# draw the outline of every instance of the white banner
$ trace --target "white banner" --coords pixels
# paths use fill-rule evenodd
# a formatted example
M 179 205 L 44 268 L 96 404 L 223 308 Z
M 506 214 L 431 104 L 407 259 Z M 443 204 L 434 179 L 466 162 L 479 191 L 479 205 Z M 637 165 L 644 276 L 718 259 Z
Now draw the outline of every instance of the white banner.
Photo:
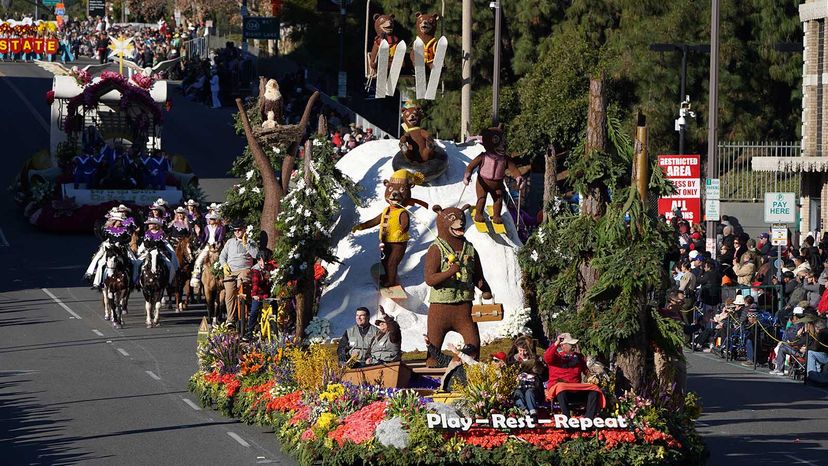
M 171 205 L 175 205 L 181 203 L 183 199 L 183 195 L 182 191 L 178 189 L 156 190 L 127 190 L 105 189 L 75 189 L 73 184 L 62 184 L 62 190 L 64 199 L 74 198 L 75 202 L 79 205 L 97 205 L 113 201 L 133 203 L 140 205 L 150 205 L 159 198 L 163 199 Z

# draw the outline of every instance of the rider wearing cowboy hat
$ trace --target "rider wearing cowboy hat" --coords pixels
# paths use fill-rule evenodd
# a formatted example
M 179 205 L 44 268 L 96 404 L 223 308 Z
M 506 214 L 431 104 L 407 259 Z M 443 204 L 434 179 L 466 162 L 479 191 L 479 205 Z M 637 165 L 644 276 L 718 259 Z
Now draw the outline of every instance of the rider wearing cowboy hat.
M 143 241 L 138 251 L 138 257 L 141 262 L 146 259 L 149 250 L 154 249 L 160 249 L 163 260 L 169 271 L 169 283 L 171 286 L 175 277 L 175 272 L 179 266 L 177 258 L 173 249 L 167 240 L 166 236 L 161 228 L 162 222 L 157 218 L 148 218 L 145 222 L 147 229 L 143 238 Z
M 237 317 L 237 293 L 240 282 L 248 283 L 250 270 L 258 253 L 258 247 L 253 241 L 248 239 L 245 227 L 241 223 L 237 222 L 230 225 L 234 235 L 225 244 L 218 258 L 224 273 L 225 301 L 227 312 L 227 322 L 233 323 Z
M 116 211 L 110 211 L 107 215 L 107 222 L 102 231 L 104 240 L 93 257 L 91 262 L 87 268 L 85 273 L 84 278 L 88 280 L 92 280 L 93 287 L 100 287 L 104 278 L 105 252 L 106 247 L 110 245 L 125 245 L 129 243 L 131 235 L 126 227 L 121 223 L 126 219 L 123 215 Z
M 223 246 L 225 235 L 225 231 L 224 226 L 220 223 L 218 215 L 211 212 L 206 215 L 207 225 L 202 229 L 198 235 L 198 245 L 197 247 L 201 249 L 196 258 L 194 265 L 193 274 L 191 280 L 191 287 L 197 287 L 200 282 L 202 266 L 208 254 L 210 246 L 214 245 L 219 248 Z

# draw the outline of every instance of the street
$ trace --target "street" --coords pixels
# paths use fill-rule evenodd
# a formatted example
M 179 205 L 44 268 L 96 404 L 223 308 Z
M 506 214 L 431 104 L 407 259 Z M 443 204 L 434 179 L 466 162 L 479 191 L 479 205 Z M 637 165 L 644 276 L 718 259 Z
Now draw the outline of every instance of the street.
M 62 236 L 40 232 L 25 221 L 7 192 L 0 203 L 0 390 L 0 456 L 5 464 L 296 464 L 281 451 L 273 432 L 223 417 L 209 409 L 201 409 L 187 389 L 187 381 L 196 369 L 195 340 L 204 305 L 197 305 L 182 313 L 163 311 L 160 328 L 144 329 L 143 299 L 133 291 L 125 328 L 116 330 L 102 318 L 101 296 L 82 281 L 83 272 L 98 244 L 92 235 Z M 711 451 L 711 465 L 764 464 L 826 464 L 828 441 L 828 395 L 826 391 L 728 363 L 709 354 L 696 353 L 688 356 L 689 387 L 700 394 L 705 409 L 698 425 Z M 30 64 L 0 64 L 0 140 L 5 142 L 2 186 L 8 186 L 26 158 L 48 145 L 48 108 L 42 95 L 51 87 L 48 73 Z M 200 178 L 223 178 L 244 144 L 233 132 L 230 108 L 214 110 L 183 100 L 172 87 L 173 111 L 165 122 L 164 137 L 167 151 L 185 155 Z
M 80 279 L 97 245 L 92 235 L 62 236 L 42 233 L 26 223 L 9 194 L 2 196 L 0 228 L 0 258 L 4 266 L 0 272 L 0 456 L 5 464 L 295 464 L 280 452 L 276 437 L 271 432 L 219 416 L 215 411 L 201 409 L 186 389 L 188 379 L 196 369 L 195 342 L 203 306 L 180 314 L 164 312 L 160 329 L 144 329 L 143 300 L 133 292 L 124 330 L 116 330 L 102 318 L 100 295 Z M 48 144 L 48 107 L 43 96 L 51 85 L 48 73 L 30 64 L 0 64 L 0 102 L 4 103 L 0 136 L 7 146 L 4 156 L 5 169 L 0 184 L 8 186 L 26 158 Z M 243 144 L 234 134 L 229 109 L 214 110 L 186 101 L 170 89 L 174 110 L 165 122 L 166 145 L 171 152 L 184 154 L 200 177 L 223 178 Z

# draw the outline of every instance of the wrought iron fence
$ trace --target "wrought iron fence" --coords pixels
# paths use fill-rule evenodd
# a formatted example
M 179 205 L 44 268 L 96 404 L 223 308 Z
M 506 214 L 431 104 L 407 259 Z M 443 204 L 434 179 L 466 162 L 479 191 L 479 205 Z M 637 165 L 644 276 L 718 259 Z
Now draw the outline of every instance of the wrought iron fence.
M 724 142 L 718 144 L 718 165 L 717 169 L 721 192 L 720 197 L 721 201 L 762 202 L 765 192 L 796 192 L 799 197 L 801 176 L 798 172 L 761 171 L 753 171 L 751 167 L 751 158 L 756 157 L 801 157 L 801 145 L 797 142 Z

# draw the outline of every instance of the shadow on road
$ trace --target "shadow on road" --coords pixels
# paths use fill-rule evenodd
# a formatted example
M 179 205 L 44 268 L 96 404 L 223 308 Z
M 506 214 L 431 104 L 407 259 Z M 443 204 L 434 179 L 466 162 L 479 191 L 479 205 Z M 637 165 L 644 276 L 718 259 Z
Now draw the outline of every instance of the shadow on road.
M 94 455 L 75 446 L 75 439 L 65 437 L 65 424 L 68 420 L 54 418 L 60 413 L 58 409 L 44 406 L 37 403 L 32 393 L 27 393 L 21 387 L 19 392 L 15 387 L 32 381 L 10 373 L 0 373 L 0 457 L 4 464 L 75 464 L 109 457 Z

